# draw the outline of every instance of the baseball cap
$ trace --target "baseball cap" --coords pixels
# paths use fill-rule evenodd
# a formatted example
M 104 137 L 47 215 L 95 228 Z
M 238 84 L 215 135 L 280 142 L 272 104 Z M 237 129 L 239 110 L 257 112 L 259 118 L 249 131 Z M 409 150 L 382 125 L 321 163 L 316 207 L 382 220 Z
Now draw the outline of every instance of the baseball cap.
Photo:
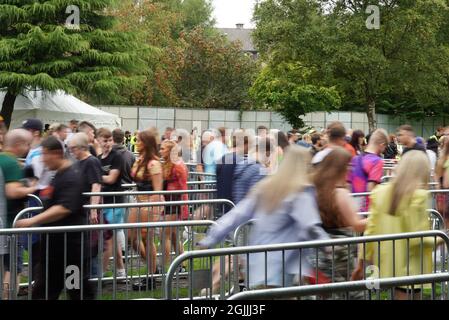
M 28 130 L 32 130 L 41 131 L 43 130 L 43 126 L 42 122 L 38 119 L 26 119 L 22 124 L 22 128 Z

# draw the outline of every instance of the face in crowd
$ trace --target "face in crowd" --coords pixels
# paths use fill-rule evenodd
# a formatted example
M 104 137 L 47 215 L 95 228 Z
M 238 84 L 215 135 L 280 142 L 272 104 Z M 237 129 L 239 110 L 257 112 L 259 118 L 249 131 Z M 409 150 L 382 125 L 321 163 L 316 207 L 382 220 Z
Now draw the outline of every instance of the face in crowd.
M 30 149 L 31 143 L 31 141 L 27 141 L 23 140 L 16 143 L 15 148 L 18 156 L 23 158 L 24 156 L 25 158 Z
M 88 139 L 89 143 L 93 143 L 95 139 L 95 133 L 94 129 L 93 129 L 89 127 L 90 128 L 85 129 L 85 131 L 84 131 L 88 137 Z
M 407 145 L 410 144 L 414 137 L 412 133 L 412 132 L 405 130 L 399 130 L 398 134 L 397 135 L 398 142 L 403 145 Z
M 71 131 L 74 133 L 78 131 L 78 124 L 76 123 L 70 123 L 69 126 Z
M 45 148 L 43 148 L 42 153 L 42 159 L 43 163 L 47 166 L 49 170 L 56 170 L 59 168 L 60 164 L 63 159 L 63 155 L 61 151 L 59 150 L 49 150 Z
M 65 141 L 67 139 L 68 133 L 68 128 L 63 128 L 65 129 L 60 129 L 62 130 L 58 131 L 58 133 L 60 140 Z
M 83 151 L 80 147 L 75 145 L 76 144 L 70 143 L 69 146 L 69 150 L 72 155 L 78 160 L 80 160 L 82 155 L 82 151 Z
M 112 149 L 113 144 L 113 140 L 112 136 L 110 137 L 105 137 L 103 136 L 98 138 L 98 141 L 103 152 L 104 153 L 109 153 Z
M 178 158 L 177 155 L 177 147 L 175 143 L 171 141 L 166 141 L 161 144 L 160 152 L 160 156 L 165 160 L 169 160 L 174 161 Z

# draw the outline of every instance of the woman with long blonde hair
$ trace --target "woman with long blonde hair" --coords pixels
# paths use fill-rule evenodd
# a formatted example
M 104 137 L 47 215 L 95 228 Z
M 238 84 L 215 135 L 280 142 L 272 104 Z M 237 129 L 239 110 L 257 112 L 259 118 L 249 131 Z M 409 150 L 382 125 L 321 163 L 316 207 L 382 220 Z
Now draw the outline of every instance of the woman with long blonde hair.
M 430 230 L 429 216 L 427 210 L 429 199 L 428 184 L 430 172 L 430 163 L 426 153 L 417 150 L 406 152 L 396 169 L 396 175 L 388 184 L 378 186 L 370 196 L 371 202 L 370 214 L 365 235 L 371 235 L 394 234 L 410 232 L 426 231 Z M 359 253 L 359 267 L 354 271 L 352 280 L 363 279 L 363 266 L 373 265 L 378 267 L 380 278 L 410 276 L 432 272 L 432 249 L 434 245 L 434 238 L 425 238 L 423 239 L 399 240 L 395 241 L 394 250 L 391 242 L 382 242 L 379 249 L 377 243 L 370 243 L 366 245 L 365 255 L 362 249 Z M 400 287 L 395 290 L 395 299 L 407 299 L 407 288 Z M 413 294 L 416 300 L 419 291 L 415 290 Z M 395 265 L 395 270 L 391 267 Z
M 249 237 L 249 245 L 276 244 L 329 238 L 321 227 L 321 220 L 317 208 L 314 188 L 310 183 L 308 174 L 310 158 L 309 152 L 304 148 L 292 145 L 287 149 L 284 159 L 276 173 L 261 180 L 247 196 L 234 209 L 218 220 L 218 224 L 210 229 L 208 235 L 200 244 L 207 247 L 213 246 L 223 240 L 229 232 L 233 231 L 240 225 L 252 219 L 256 219 L 252 227 Z M 275 287 L 292 285 L 294 276 L 298 274 L 299 269 L 299 252 L 295 250 L 285 252 L 284 260 L 281 252 L 271 252 L 267 254 L 250 254 L 247 273 L 251 275 L 248 284 L 252 288 L 262 286 Z M 303 258 L 302 275 L 307 274 L 311 271 Z M 265 271 L 265 258 L 269 268 Z

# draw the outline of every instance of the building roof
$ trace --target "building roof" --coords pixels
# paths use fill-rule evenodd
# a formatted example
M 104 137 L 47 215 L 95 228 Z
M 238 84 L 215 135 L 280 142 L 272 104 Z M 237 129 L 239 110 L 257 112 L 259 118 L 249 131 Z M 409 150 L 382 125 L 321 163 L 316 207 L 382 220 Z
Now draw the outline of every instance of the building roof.
M 243 51 L 252 52 L 257 52 L 257 49 L 256 49 L 253 41 L 251 36 L 254 29 L 246 29 L 242 27 L 239 27 L 235 28 L 218 28 L 218 29 L 221 33 L 225 34 L 230 41 L 239 41 L 242 43 Z

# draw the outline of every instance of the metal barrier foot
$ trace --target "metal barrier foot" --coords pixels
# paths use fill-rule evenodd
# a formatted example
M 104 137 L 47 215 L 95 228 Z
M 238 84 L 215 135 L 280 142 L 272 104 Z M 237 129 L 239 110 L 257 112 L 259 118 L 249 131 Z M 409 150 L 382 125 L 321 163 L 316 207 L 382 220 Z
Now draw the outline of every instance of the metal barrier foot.
M 132 289 L 135 291 L 148 291 L 156 288 L 156 284 L 153 278 L 144 278 L 137 281 L 132 284 Z

